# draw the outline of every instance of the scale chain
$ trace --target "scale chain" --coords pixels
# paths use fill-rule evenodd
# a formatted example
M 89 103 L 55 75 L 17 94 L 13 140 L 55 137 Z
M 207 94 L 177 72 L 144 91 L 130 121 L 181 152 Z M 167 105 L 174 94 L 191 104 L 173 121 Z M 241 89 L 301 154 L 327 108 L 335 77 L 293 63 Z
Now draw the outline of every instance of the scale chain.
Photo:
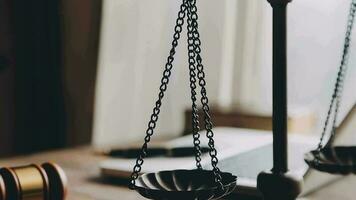
M 323 147 L 323 143 L 329 123 L 332 112 L 334 112 L 332 126 L 332 132 L 329 141 L 326 145 L 330 145 L 333 141 L 335 136 L 336 130 L 336 125 L 338 113 L 342 96 L 345 78 L 348 66 L 348 58 L 352 31 L 355 17 L 356 7 L 356 0 L 352 0 L 349 14 L 348 18 L 347 27 L 344 44 L 342 57 L 335 85 L 326 119 L 324 125 L 321 138 L 320 139 L 317 150 L 320 151 Z
M 215 135 L 212 130 L 213 124 L 209 112 L 208 99 L 206 89 L 205 73 L 200 54 L 201 50 L 200 46 L 201 42 L 199 38 L 198 25 L 197 21 L 198 17 L 197 13 L 196 0 L 183 0 L 183 2 L 178 13 L 178 18 L 176 22 L 175 31 L 172 43 L 172 47 L 169 54 L 161 82 L 159 95 L 149 121 L 145 139 L 141 151 L 136 160 L 136 162 L 131 175 L 130 188 L 135 190 L 135 183 L 141 171 L 144 159 L 147 155 L 148 145 L 154 132 L 162 104 L 162 100 L 166 91 L 173 66 L 174 57 L 179 38 L 180 38 L 186 14 L 188 17 L 187 21 L 188 50 L 188 54 L 190 82 L 192 105 L 192 115 L 193 135 L 196 158 L 196 164 L 198 169 L 202 169 L 201 164 L 200 134 L 199 119 L 197 104 L 196 82 L 198 77 L 198 82 L 201 89 L 201 97 L 202 109 L 203 109 L 206 134 L 209 140 L 208 144 L 210 149 L 209 155 L 211 156 L 211 163 L 213 168 L 214 178 L 215 182 L 223 187 L 221 174 L 220 170 L 217 166 L 218 162 L 217 154 L 217 150 L 215 149 L 213 136 Z
M 335 108 L 335 113 L 336 113 L 333 120 L 333 129 L 335 130 L 337 119 L 337 113 L 338 113 L 341 101 L 342 95 L 344 88 L 345 77 L 348 67 L 349 47 L 350 49 L 351 36 L 353 28 L 355 15 L 356 7 L 356 1 L 354 0 L 353 0 L 351 4 L 350 12 L 347 30 L 345 40 L 345 45 L 344 52 L 342 58 L 341 65 L 344 66 L 344 67 L 341 72 L 340 82 L 338 86 L 339 86 L 339 88 L 337 92 L 337 98 Z M 332 137 L 334 137 L 335 131 L 331 132 L 333 133 Z
M 211 158 L 211 163 L 213 168 L 213 172 L 215 177 L 215 182 L 222 186 L 222 179 L 220 170 L 217 165 L 218 165 L 217 151 L 214 144 L 214 134 L 212 130 L 213 124 L 209 113 L 210 109 L 208 104 L 208 100 L 206 87 L 205 74 L 201 56 L 200 57 L 201 49 L 201 44 L 200 35 L 198 29 L 198 16 L 197 11 L 196 0 L 188 0 L 187 4 L 188 20 L 190 19 L 193 28 L 194 46 L 194 50 L 196 55 L 197 69 L 198 73 L 197 74 L 199 84 L 201 88 L 201 100 L 204 117 L 205 127 L 206 131 L 206 135 L 209 140 L 208 144 L 210 149 L 209 153 Z
M 184 0 L 180 7 L 178 14 L 178 16 L 174 30 L 172 45 L 163 74 L 163 76 L 161 80 L 161 84 L 159 88 L 160 92 L 159 91 L 158 99 L 155 104 L 155 106 L 151 115 L 147 130 L 146 131 L 146 135 L 144 143 L 142 146 L 141 152 L 138 156 L 131 176 L 130 186 L 129 184 L 130 189 L 135 189 L 135 183 L 141 171 L 143 163 L 144 163 L 144 159 L 147 155 L 148 145 L 154 132 L 155 127 L 158 120 L 158 117 L 162 103 L 163 98 L 169 82 L 169 80 L 173 66 L 174 56 L 176 53 L 176 48 L 178 45 L 178 40 L 180 39 L 183 25 L 184 25 L 184 21 L 186 14 L 186 1 L 188 0 Z
M 196 166 L 198 169 L 202 169 L 201 162 L 201 156 L 202 154 L 200 146 L 201 143 L 199 137 L 200 139 L 200 132 L 199 134 L 200 129 L 199 124 L 199 117 L 197 105 L 197 97 L 196 88 L 197 88 L 196 81 L 197 83 L 196 75 L 197 77 L 196 68 L 196 55 L 195 51 L 193 30 L 191 14 L 187 8 L 187 28 L 188 56 L 189 71 L 190 79 L 191 98 L 192 102 L 192 123 L 193 141 L 195 152 Z

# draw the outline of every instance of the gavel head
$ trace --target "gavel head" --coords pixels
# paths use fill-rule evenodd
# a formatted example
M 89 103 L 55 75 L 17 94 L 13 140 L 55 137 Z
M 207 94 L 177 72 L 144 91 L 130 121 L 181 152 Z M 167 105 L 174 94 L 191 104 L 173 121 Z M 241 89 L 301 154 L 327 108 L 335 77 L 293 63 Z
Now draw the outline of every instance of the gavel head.
M 67 179 L 64 172 L 57 164 L 51 163 L 45 163 L 41 165 L 36 165 L 34 164 L 25 166 L 13 167 L 9 168 L 5 167 L 0 169 L 0 200 L 64 200 L 66 196 L 67 190 Z

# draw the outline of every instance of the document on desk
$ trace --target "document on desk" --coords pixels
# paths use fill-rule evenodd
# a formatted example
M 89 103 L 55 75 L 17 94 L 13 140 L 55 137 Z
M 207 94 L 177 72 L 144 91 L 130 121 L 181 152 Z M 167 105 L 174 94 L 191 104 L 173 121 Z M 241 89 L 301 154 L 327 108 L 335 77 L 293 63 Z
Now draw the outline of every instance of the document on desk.
M 251 150 L 271 143 L 273 139 L 269 131 L 259 131 L 247 129 L 227 128 L 214 128 L 215 137 L 214 135 L 216 149 L 218 152 L 218 158 L 221 160 L 240 153 L 246 152 Z M 147 173 L 165 170 L 180 169 L 195 169 L 195 159 L 192 155 L 191 157 L 160 157 L 146 158 L 142 169 L 142 173 Z M 136 160 L 136 159 L 114 158 L 101 162 L 100 166 L 103 176 L 111 176 L 125 178 L 129 177 L 131 173 Z M 193 137 L 190 135 L 165 142 L 164 146 L 172 148 L 173 147 L 188 147 L 193 146 Z M 202 157 L 202 165 L 209 168 L 210 162 L 209 154 L 204 154 Z M 208 140 L 205 136 L 205 132 L 201 131 L 201 139 L 202 145 L 206 146 L 208 144 Z

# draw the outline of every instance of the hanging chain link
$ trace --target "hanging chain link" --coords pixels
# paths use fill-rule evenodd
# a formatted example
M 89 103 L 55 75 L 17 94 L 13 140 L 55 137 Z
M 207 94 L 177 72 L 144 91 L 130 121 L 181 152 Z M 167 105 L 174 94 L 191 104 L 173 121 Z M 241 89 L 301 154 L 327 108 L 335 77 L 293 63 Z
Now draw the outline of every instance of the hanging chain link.
M 146 136 L 140 154 L 139 154 L 132 172 L 131 177 L 130 188 L 135 190 L 135 183 L 141 171 L 144 159 L 147 155 L 148 145 L 154 132 L 162 104 L 162 100 L 166 91 L 173 66 L 174 56 L 176 52 L 176 48 L 178 45 L 178 41 L 181 35 L 185 17 L 187 15 L 188 57 L 190 83 L 192 106 L 192 116 L 193 138 L 195 153 L 196 165 L 198 169 L 202 169 L 201 162 L 200 133 L 198 108 L 197 103 L 197 81 L 201 89 L 201 101 L 204 114 L 204 119 L 206 132 L 206 135 L 209 140 L 208 144 L 210 149 L 209 154 L 211 157 L 211 163 L 213 168 L 214 178 L 215 182 L 222 186 L 222 179 L 220 170 L 217 166 L 218 162 L 217 153 L 214 142 L 214 134 L 212 130 L 213 124 L 209 112 L 208 100 L 206 88 L 205 74 L 201 56 L 200 57 L 201 49 L 201 42 L 199 38 L 198 25 L 197 21 L 198 17 L 197 13 L 196 0 L 183 0 L 180 10 L 178 14 L 178 18 L 176 22 L 175 31 L 172 43 L 172 47 L 169 54 L 161 82 L 160 91 L 146 131 Z
M 197 11 L 196 0 L 188 0 L 187 4 L 189 5 L 187 10 L 188 14 L 188 23 L 190 22 L 193 29 L 192 34 L 194 38 L 194 43 L 193 41 L 197 65 L 197 71 L 198 71 L 197 75 L 201 89 L 201 99 L 202 107 L 204 114 L 204 118 L 206 133 L 206 135 L 209 140 L 208 144 L 210 149 L 209 153 L 211 158 L 211 163 L 213 168 L 213 172 L 215 177 L 215 182 L 222 186 L 222 179 L 220 170 L 217 165 L 218 165 L 217 150 L 216 150 L 213 137 L 215 136 L 212 130 L 213 124 L 209 113 L 210 109 L 208 104 L 208 100 L 206 87 L 205 74 L 201 56 L 200 57 L 201 49 L 201 44 L 200 35 L 198 29 L 198 16 Z
M 201 156 L 202 154 L 200 146 L 201 142 L 200 141 L 200 135 L 199 130 L 200 132 L 199 121 L 199 117 L 197 105 L 197 95 L 196 90 L 197 86 L 196 84 L 197 80 L 196 65 L 196 57 L 194 41 L 195 40 L 193 32 L 193 30 L 191 14 L 187 8 L 187 28 L 188 56 L 189 71 L 190 79 L 191 98 L 192 102 L 192 123 L 193 141 L 195 152 L 196 166 L 198 169 L 202 169 L 201 162 Z M 189 4 L 186 5 L 189 6 Z
M 355 17 L 356 7 L 356 0 L 352 0 L 349 13 L 345 38 L 342 57 L 335 85 L 326 119 L 324 125 L 321 138 L 317 150 L 320 151 L 323 147 L 323 143 L 329 123 L 331 116 L 332 112 L 334 112 L 332 126 L 332 130 L 331 135 L 326 145 L 331 145 L 334 139 L 336 131 L 336 125 L 338 113 L 342 96 L 345 78 L 348 66 L 348 60 L 351 37 Z
M 151 115 L 146 132 L 146 136 L 144 140 L 144 143 L 142 147 L 141 152 L 136 160 L 136 162 L 131 175 L 131 179 L 129 187 L 133 190 L 135 187 L 135 183 L 141 171 L 143 163 L 144 163 L 144 159 L 147 155 L 148 145 L 154 132 L 155 127 L 158 120 L 158 117 L 162 103 L 163 98 L 169 82 L 169 80 L 173 66 L 174 56 L 176 52 L 176 48 L 178 45 L 178 41 L 181 36 L 182 28 L 184 24 L 184 19 L 186 15 L 186 1 L 188 0 L 184 0 L 180 7 L 178 14 L 178 16 L 174 30 L 172 45 L 163 74 L 163 76 L 161 80 L 161 84 L 159 89 L 160 91 L 158 96 L 158 100 L 156 101 L 155 106 Z

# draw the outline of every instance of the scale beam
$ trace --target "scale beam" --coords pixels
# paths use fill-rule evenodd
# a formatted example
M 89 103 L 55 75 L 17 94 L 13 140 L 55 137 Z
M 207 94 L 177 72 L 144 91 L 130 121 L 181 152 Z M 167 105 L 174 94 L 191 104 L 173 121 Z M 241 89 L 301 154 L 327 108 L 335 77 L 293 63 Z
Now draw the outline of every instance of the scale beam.
M 267 0 L 271 5 L 273 9 L 273 169 L 269 172 L 263 172 L 259 174 L 257 182 L 258 188 L 262 193 L 265 200 L 273 200 L 277 199 L 290 200 L 295 200 L 302 190 L 302 180 L 288 173 L 288 146 L 287 123 L 287 6 L 292 0 Z

